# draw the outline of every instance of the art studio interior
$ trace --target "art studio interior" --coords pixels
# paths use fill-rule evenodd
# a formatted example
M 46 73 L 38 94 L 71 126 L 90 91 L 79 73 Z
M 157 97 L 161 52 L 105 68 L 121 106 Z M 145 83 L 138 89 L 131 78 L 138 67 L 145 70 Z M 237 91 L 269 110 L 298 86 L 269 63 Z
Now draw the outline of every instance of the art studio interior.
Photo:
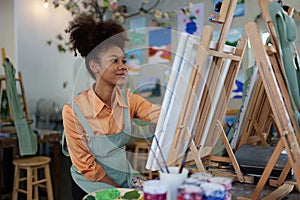
M 85 0 L 0 0 L 0 46 L 1 50 L 0 93 L 0 200 L 30 200 L 34 199 L 65 200 L 102 200 L 127 199 L 177 200 L 284 199 L 300 199 L 300 10 L 300 0 Z

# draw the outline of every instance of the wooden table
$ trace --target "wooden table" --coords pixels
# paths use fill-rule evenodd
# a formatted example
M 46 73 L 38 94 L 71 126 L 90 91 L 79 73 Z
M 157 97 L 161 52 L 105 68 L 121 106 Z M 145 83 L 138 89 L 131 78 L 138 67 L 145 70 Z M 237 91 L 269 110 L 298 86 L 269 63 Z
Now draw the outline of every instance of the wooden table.
M 53 180 L 54 192 L 55 198 L 56 200 L 60 200 L 61 189 L 60 172 L 61 174 L 60 165 L 60 151 L 61 151 L 60 147 L 61 135 L 60 131 L 42 129 L 38 129 L 38 143 L 41 144 L 47 144 L 45 143 L 53 144 L 53 160 L 52 164 L 53 168 L 52 173 L 56 174 L 52 174 Z M 14 152 L 18 151 L 18 140 L 16 136 L 12 136 L 10 137 L 0 137 L 0 146 L 1 150 L 3 150 L 9 148 L 15 148 Z

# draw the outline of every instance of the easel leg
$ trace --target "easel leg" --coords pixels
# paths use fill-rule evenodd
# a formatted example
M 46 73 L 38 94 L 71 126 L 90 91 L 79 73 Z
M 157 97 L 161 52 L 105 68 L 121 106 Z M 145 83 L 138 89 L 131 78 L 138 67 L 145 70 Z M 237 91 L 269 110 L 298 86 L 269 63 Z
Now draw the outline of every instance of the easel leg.
M 263 173 L 260 178 L 258 183 L 252 195 L 252 198 L 250 199 L 258 199 L 269 177 L 283 149 L 283 145 L 281 139 L 280 139 L 276 147 L 275 148 L 273 153 Z
M 239 166 L 234 154 L 232 150 L 228 140 L 226 134 L 224 130 L 221 122 L 219 121 L 217 121 L 217 126 L 218 126 L 220 130 L 220 134 L 225 147 L 230 159 L 231 163 L 232 163 L 238 178 L 240 182 L 244 182 L 243 174 L 242 173 Z
M 256 120 L 252 120 L 252 123 L 254 127 L 257 132 L 258 135 L 260 139 L 260 143 L 261 142 L 263 146 L 268 146 L 267 141 L 266 143 L 266 138 L 264 138 L 263 132 L 260 128 Z
M 291 169 L 291 166 L 289 162 L 287 162 L 284 168 L 279 177 L 277 182 L 277 186 L 279 186 L 283 184 L 288 174 Z
M 199 153 L 197 152 L 197 148 L 194 141 L 192 141 L 190 147 L 190 149 L 195 159 L 195 162 L 197 167 L 200 172 L 205 172 L 205 169 L 202 162 L 200 156 L 199 158 Z

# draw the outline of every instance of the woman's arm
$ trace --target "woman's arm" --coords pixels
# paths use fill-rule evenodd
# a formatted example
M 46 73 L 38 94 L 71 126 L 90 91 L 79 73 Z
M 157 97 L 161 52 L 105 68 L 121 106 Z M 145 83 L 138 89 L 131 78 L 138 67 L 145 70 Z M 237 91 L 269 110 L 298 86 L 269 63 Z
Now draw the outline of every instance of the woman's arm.
M 111 185 L 118 188 L 119 187 L 121 187 L 116 183 L 106 174 L 105 175 L 101 180 L 101 182 Z
M 129 99 L 130 104 L 130 108 L 131 116 L 134 118 L 136 118 L 149 121 L 153 123 L 157 123 L 161 110 L 161 108 L 157 105 L 153 104 L 144 98 L 136 94 L 131 94 Z

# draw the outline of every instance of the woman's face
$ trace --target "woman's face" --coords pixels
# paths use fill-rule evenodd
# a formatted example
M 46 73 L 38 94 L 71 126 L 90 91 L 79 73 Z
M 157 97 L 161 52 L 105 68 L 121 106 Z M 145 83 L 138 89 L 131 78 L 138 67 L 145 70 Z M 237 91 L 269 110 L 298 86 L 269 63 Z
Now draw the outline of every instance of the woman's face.
M 124 85 L 126 82 L 126 77 L 128 72 L 128 68 L 126 65 L 126 58 L 122 49 L 117 46 L 112 46 L 107 49 L 107 51 L 99 53 L 100 62 L 99 69 L 99 73 L 95 73 L 96 79 L 96 80 L 100 81 L 99 83 L 100 85 L 107 84 L 113 86 L 119 85 L 120 86 Z

